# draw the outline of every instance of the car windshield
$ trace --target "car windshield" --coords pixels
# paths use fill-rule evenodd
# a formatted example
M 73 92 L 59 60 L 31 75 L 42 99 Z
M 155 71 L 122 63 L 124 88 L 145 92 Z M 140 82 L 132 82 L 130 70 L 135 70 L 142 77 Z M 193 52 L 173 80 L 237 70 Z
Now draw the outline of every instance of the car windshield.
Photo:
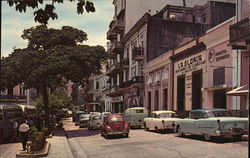
M 80 115 L 80 119 L 84 119 L 89 118 L 90 115 L 88 114 L 82 114 L 84 115 Z
M 177 117 L 175 113 L 161 113 L 160 115 L 159 113 L 159 118 L 170 118 Z
M 232 116 L 231 112 L 227 111 L 211 111 L 213 112 L 208 112 L 207 115 L 209 117 L 232 117 Z
M 124 121 L 122 117 L 112 117 L 110 120 L 110 122 L 119 122 Z

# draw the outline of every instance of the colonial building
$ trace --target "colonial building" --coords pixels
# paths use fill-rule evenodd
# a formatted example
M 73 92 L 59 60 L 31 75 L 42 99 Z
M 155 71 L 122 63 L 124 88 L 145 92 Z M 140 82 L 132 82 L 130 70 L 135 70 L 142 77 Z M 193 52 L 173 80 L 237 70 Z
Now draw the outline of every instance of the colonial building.
M 232 80 L 233 78 L 233 90 L 227 93 L 227 95 L 233 96 L 233 108 L 236 112 L 237 117 L 238 116 L 248 116 L 249 106 L 249 68 L 250 46 L 250 22 L 249 18 L 250 14 L 250 1 L 246 0 L 238 0 L 237 3 L 237 12 L 235 17 L 234 22 L 235 23 L 230 26 L 230 46 L 232 47 L 233 51 L 233 68 L 234 66 Z

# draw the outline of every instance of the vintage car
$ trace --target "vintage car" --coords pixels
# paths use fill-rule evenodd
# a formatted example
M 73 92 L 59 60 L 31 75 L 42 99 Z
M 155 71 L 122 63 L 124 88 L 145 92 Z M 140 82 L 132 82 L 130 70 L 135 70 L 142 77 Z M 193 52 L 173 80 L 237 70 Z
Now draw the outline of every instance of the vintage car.
M 236 139 L 241 139 L 243 134 L 249 133 L 248 132 L 248 118 L 246 118 L 232 117 L 232 115 L 229 110 L 223 109 L 211 109 L 207 110 L 201 109 L 195 109 L 197 110 L 192 110 L 189 114 L 189 118 L 187 118 L 180 120 L 176 121 L 176 131 L 178 132 L 178 136 L 185 136 L 185 134 L 199 135 L 203 136 L 205 140 L 209 141 L 213 137 L 228 136 L 232 136 Z
M 124 115 L 126 122 L 128 122 L 130 126 L 130 128 L 135 127 L 142 127 L 140 128 L 144 127 L 144 126 L 143 122 L 144 118 L 148 117 L 148 110 L 146 108 L 142 107 L 132 107 L 134 108 L 129 108 L 125 110 L 125 114 Z
M 110 135 L 125 135 L 123 136 L 128 137 L 130 130 L 129 124 L 125 122 L 125 120 L 123 116 L 122 115 L 112 114 L 113 115 L 109 115 L 105 117 L 104 116 L 103 124 L 101 126 L 101 135 L 108 139 Z
M 88 126 L 90 114 L 81 114 L 80 117 L 79 122 L 80 128 L 87 127 Z
M 145 118 L 144 120 L 144 124 L 145 130 L 156 130 L 158 132 L 169 129 L 172 130 L 176 129 L 175 128 L 175 121 L 179 120 L 181 118 L 177 118 L 177 116 L 175 112 L 173 111 L 167 111 L 164 110 L 160 111 L 153 111 L 150 116 L 149 118 Z
M 91 114 L 89 118 L 88 129 L 92 130 L 90 129 L 100 129 L 100 127 L 103 122 L 103 118 L 108 115 L 112 115 L 111 114 L 110 112 L 103 112 L 101 113 L 96 113 L 92 115 Z
M 80 115 L 85 114 L 85 112 L 83 111 L 78 111 L 74 113 L 73 116 L 73 122 L 75 122 L 75 126 L 78 126 L 79 124 Z

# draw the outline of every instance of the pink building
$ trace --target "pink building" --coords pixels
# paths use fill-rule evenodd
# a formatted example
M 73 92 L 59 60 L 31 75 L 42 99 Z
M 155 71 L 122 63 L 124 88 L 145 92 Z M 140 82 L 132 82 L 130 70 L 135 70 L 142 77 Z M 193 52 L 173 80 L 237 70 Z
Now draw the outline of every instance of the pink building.
M 234 110 L 232 104 L 232 97 L 225 94 L 233 89 L 232 82 L 232 72 L 234 67 L 232 65 L 233 58 L 232 53 L 232 49 L 229 45 L 229 26 L 233 23 L 233 18 L 226 21 L 207 31 L 206 34 L 191 41 L 177 48 L 173 52 L 173 56 L 170 57 L 173 62 L 173 110 L 178 111 L 179 115 L 185 117 L 188 111 L 201 108 L 203 109 L 218 108 L 224 108 Z
M 164 110 L 173 110 L 172 103 L 172 65 L 171 61 L 169 57 L 171 56 L 173 52 L 169 51 L 154 59 L 147 63 L 146 63 L 144 71 L 145 83 L 145 92 L 144 105 L 149 111 Z

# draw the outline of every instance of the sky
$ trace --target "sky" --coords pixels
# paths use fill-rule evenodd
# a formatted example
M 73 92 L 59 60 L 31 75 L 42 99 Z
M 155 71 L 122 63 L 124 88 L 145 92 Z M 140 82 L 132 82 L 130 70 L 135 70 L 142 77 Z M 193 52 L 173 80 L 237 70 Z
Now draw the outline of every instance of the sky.
M 78 29 L 85 31 L 88 35 L 88 40 L 84 42 L 84 44 L 93 45 L 103 45 L 106 49 L 106 43 L 108 42 L 106 38 L 106 34 L 109 28 L 109 24 L 113 18 L 114 12 L 114 8 L 112 4 L 112 0 L 93 0 L 97 12 L 91 13 L 85 12 L 79 15 L 76 12 L 76 2 L 66 2 L 58 4 L 55 4 L 55 11 L 58 15 L 58 19 L 54 20 L 49 20 L 48 25 L 49 28 L 54 28 L 59 29 L 63 26 L 71 26 Z M 16 11 L 14 6 L 10 7 L 6 1 L 3 1 L 1 11 L 1 56 L 9 56 L 7 55 L 13 52 L 13 48 L 25 48 L 27 45 L 27 40 L 22 39 L 21 37 L 23 30 L 38 25 L 34 20 L 33 12 L 36 11 L 31 8 L 27 8 L 26 13 L 21 13 Z M 51 1 L 44 1 L 44 4 L 49 3 L 51 4 Z

